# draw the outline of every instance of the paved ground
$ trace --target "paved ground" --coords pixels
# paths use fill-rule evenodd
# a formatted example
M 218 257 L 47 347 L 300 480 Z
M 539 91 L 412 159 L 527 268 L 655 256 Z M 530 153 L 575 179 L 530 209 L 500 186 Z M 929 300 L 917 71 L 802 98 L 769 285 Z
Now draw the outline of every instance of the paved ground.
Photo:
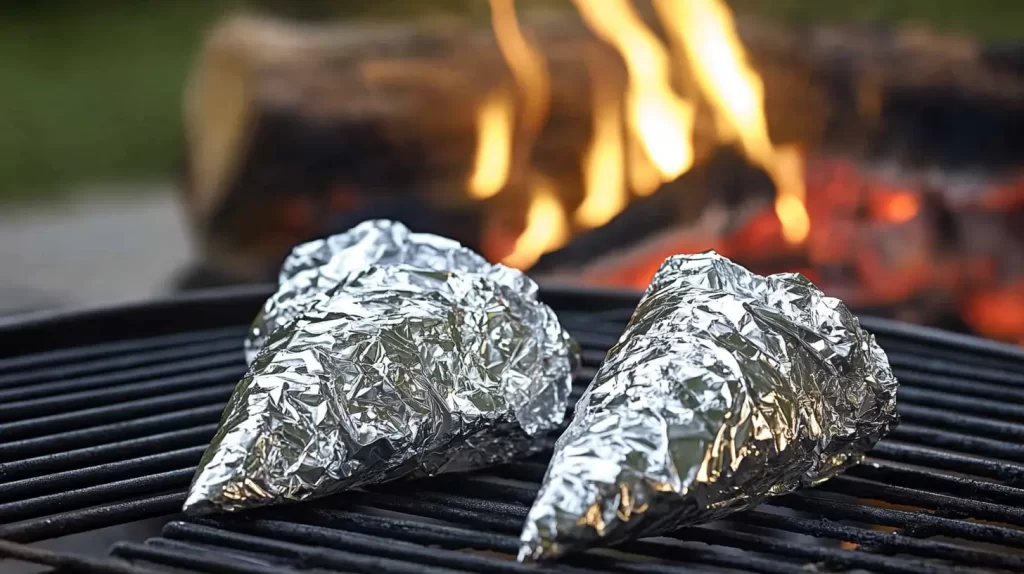
M 137 190 L 105 190 L 100 193 L 75 194 L 75 199 L 51 204 L 0 206 L 0 316 L 47 308 L 106 304 L 147 298 L 164 292 L 169 278 L 185 266 L 190 258 L 190 247 L 171 186 L 147 186 L 142 194 Z M 162 521 L 147 521 L 128 526 L 121 526 L 45 542 L 40 546 L 57 550 L 102 555 L 113 541 L 127 539 L 139 541 L 158 533 Z M 0 560 L 0 573 L 27 574 L 41 571 L 39 567 Z
M 106 304 L 147 298 L 165 292 L 168 279 L 190 260 L 190 246 L 171 186 L 149 186 L 143 194 L 130 189 L 81 194 L 57 203 L 29 205 L 0 206 L 0 314 L 56 307 Z

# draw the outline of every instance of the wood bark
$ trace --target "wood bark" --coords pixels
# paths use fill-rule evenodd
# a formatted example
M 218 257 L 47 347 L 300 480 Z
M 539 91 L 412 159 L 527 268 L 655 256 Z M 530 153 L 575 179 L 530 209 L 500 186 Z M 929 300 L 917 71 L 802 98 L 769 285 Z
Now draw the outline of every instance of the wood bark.
M 462 22 L 343 26 L 300 24 L 247 17 L 231 18 L 212 32 L 198 59 L 186 92 L 187 172 L 185 178 L 185 203 L 206 256 L 230 266 L 237 275 L 264 278 L 294 243 L 335 229 L 340 222 L 324 214 L 347 213 L 348 217 L 392 213 L 422 219 L 420 227 L 430 230 L 462 218 L 462 229 L 439 229 L 478 248 L 487 241 L 481 235 L 496 218 L 521 226 L 526 202 L 526 165 L 554 180 L 570 213 L 582 199 L 580 160 L 591 134 L 591 81 L 583 53 L 596 54 L 607 80 L 624 87 L 626 75 L 619 57 L 588 32 L 574 13 L 564 12 L 523 16 L 523 27 L 546 55 L 551 79 L 551 106 L 547 124 L 525 157 L 515 157 L 513 178 L 502 195 L 482 203 L 469 198 L 465 190 L 476 144 L 476 110 L 496 89 L 517 97 L 516 85 L 489 29 Z M 1024 77 L 1006 54 L 997 56 L 970 42 L 911 31 L 824 28 L 796 31 L 749 19 L 739 20 L 741 36 L 765 83 L 766 111 L 773 140 L 861 155 L 880 155 L 918 163 L 970 159 L 993 164 L 1019 157 L 1024 141 L 1018 118 L 1024 116 Z M 699 166 L 719 149 L 709 113 L 700 113 L 695 139 Z M 697 193 L 685 182 L 669 186 L 660 194 Z M 692 210 L 665 227 L 697 219 Z M 515 132 L 522 137 L 523 120 L 518 118 Z M 690 202 L 687 209 L 700 211 L 700 202 Z

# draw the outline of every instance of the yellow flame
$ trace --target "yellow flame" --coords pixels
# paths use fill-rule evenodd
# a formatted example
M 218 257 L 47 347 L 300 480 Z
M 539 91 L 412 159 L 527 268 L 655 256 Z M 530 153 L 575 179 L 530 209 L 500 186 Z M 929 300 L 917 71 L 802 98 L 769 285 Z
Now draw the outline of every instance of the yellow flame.
M 626 207 L 629 198 L 625 186 L 625 165 L 621 111 L 621 101 L 614 88 L 595 66 L 591 64 L 590 68 L 593 87 L 593 136 L 583 159 L 583 171 L 585 190 L 584 200 L 574 214 L 575 223 L 585 228 L 592 228 L 605 224 Z
M 614 47 L 624 59 L 629 77 L 626 96 L 627 124 L 635 134 L 647 155 L 665 181 L 674 179 L 689 169 L 693 162 L 692 134 L 694 110 L 691 103 L 683 99 L 671 89 L 670 61 L 665 47 L 643 22 L 631 4 L 625 0 L 603 0 L 599 2 L 584 0 L 573 0 L 585 22 L 600 38 Z
M 517 239 L 512 252 L 501 261 L 506 265 L 520 269 L 526 269 L 533 265 L 542 255 L 564 245 L 570 237 L 570 231 L 565 212 L 557 193 L 554 183 L 544 176 L 538 175 L 532 178 L 531 202 L 527 212 L 525 229 Z
M 473 167 L 468 184 L 470 195 L 478 199 L 486 199 L 499 193 L 507 181 L 509 174 L 511 159 L 511 150 L 514 115 L 514 106 L 509 97 L 500 89 L 489 94 L 477 112 L 477 144 Z
M 509 66 L 522 95 L 523 119 L 524 128 L 532 138 L 540 131 L 547 117 L 550 104 L 550 79 L 546 61 L 542 53 L 528 42 L 521 30 L 515 12 L 514 0 L 490 0 L 492 23 L 499 49 Z
M 661 175 L 645 154 L 641 142 L 631 134 L 627 147 L 629 187 L 638 196 L 645 197 L 653 193 L 662 183 Z
M 774 178 L 777 190 L 775 205 L 775 212 L 781 223 L 783 236 L 786 241 L 793 245 L 802 243 L 810 232 L 810 220 L 805 205 L 806 192 L 804 179 L 805 167 L 801 151 L 796 146 L 776 147 L 774 158 Z
M 792 159 L 781 157 L 770 141 L 764 111 L 764 86 L 758 74 L 749 66 L 730 11 L 722 0 L 654 0 L 655 8 L 672 41 L 684 50 L 697 84 L 714 108 L 720 135 L 726 141 L 738 139 L 742 148 L 751 160 L 764 168 L 773 179 L 777 189 L 777 210 L 787 242 L 802 243 L 809 231 L 809 221 L 803 201 L 803 174 L 781 164 Z

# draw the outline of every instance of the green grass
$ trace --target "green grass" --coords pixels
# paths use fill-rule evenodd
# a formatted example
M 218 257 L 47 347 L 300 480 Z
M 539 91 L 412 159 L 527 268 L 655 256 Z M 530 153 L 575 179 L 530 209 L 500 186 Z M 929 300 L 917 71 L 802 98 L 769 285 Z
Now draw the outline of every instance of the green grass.
M 152 177 L 171 173 L 176 158 L 181 135 L 180 102 L 184 79 L 203 32 L 224 4 L 212 1 L 148 1 L 129 2 L 71 3 L 43 3 L 47 9 L 20 9 L 0 16 L 0 197 L 31 197 L 56 191 L 75 183 Z
M 3 3 L 0 9 L 0 199 L 44 197 L 82 183 L 170 177 L 181 152 L 181 97 L 184 81 L 205 31 L 225 11 L 243 4 L 245 0 L 49 0 L 45 2 Z M 797 0 L 730 0 L 736 7 L 802 24 L 820 21 L 918 22 L 995 41 L 1020 40 L 1024 35 L 1024 0 L 844 0 L 840 2 Z M 310 17 L 402 17 L 446 10 L 486 17 L 486 0 L 369 0 L 362 2 L 334 0 L 251 0 L 247 3 Z

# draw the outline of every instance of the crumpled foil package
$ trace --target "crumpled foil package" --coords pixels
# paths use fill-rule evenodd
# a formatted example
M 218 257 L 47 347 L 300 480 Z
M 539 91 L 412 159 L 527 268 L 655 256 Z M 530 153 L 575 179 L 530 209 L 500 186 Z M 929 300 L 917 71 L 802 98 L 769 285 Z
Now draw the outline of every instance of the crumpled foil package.
M 827 480 L 860 461 L 864 453 L 897 423 L 895 400 L 897 384 L 884 353 L 840 300 L 824 296 L 811 282 L 796 273 L 760 277 L 712 251 L 701 255 L 669 257 L 658 271 L 617 345 L 613 347 L 577 406 L 570 426 L 556 444 L 554 455 L 521 536 L 520 560 L 555 558 L 565 553 L 660 533 L 676 527 L 710 521 L 757 504 L 764 499 Z
M 313 498 L 360 486 L 399 478 L 478 468 L 534 452 L 542 446 L 544 434 L 561 424 L 566 412 L 577 350 L 551 309 L 537 300 L 537 284 L 518 271 L 491 263 L 454 241 L 431 235 L 412 233 L 400 223 L 380 220 L 366 222 L 343 234 L 297 246 L 282 267 L 278 289 L 256 319 L 245 346 L 250 365 L 225 410 L 217 434 L 201 460 L 185 504 L 186 512 L 228 511 Z

